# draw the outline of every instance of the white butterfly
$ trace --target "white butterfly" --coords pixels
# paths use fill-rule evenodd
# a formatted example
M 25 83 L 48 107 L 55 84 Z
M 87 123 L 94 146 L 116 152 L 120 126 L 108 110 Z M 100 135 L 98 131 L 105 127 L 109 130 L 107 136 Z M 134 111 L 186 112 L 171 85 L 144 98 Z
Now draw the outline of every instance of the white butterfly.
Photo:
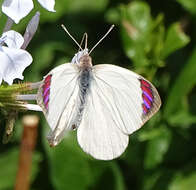
M 129 70 L 114 65 L 104 64 L 93 66 L 91 57 L 89 55 L 88 50 L 85 45 L 85 49 L 78 52 L 73 58 L 71 63 L 66 63 L 55 68 L 46 75 L 38 91 L 38 97 L 37 102 L 42 108 L 51 129 L 48 139 L 50 144 L 54 146 L 60 142 L 66 132 L 70 130 L 77 129 L 77 135 L 78 143 L 85 152 L 97 159 L 106 160 L 111 160 L 121 155 L 125 150 L 128 145 L 129 135 L 138 129 L 157 112 L 161 105 L 161 101 L 158 92 L 152 84 L 141 76 Z M 110 32 L 107 33 L 100 41 Z

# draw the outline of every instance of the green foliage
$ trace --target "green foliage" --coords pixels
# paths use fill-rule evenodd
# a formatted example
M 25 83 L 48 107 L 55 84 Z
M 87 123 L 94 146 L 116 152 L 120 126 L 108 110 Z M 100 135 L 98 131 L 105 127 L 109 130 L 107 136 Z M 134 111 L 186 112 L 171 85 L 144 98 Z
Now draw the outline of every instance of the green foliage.
M 169 27 L 165 38 L 165 42 L 161 57 L 164 59 L 166 58 L 172 53 L 180 48 L 184 47 L 190 40 L 188 36 L 183 32 L 181 28 L 180 23 L 174 23 Z
M 77 144 L 76 139 L 76 137 L 70 134 L 68 134 L 63 141 L 58 147 L 51 150 L 47 143 L 46 148 L 49 160 L 49 163 L 51 167 L 50 174 L 51 179 L 54 185 L 55 189 L 59 190 L 64 189 L 71 189 L 75 190 L 80 189 L 82 190 L 85 189 L 92 184 L 93 179 L 90 167 L 87 156 L 83 153 Z M 67 156 L 65 156 L 65 151 Z M 64 183 L 61 182 L 64 181 Z
M 171 138 L 171 133 L 164 124 L 163 126 L 159 126 L 159 128 L 154 129 L 154 133 L 156 129 L 157 131 L 157 135 L 150 139 L 147 144 L 145 158 L 144 162 L 144 166 L 146 169 L 150 169 L 154 168 L 158 165 L 164 160 L 164 156 L 165 154 L 168 150 L 170 144 Z
M 123 47 L 125 50 L 126 54 L 133 62 L 136 71 L 142 74 L 146 74 L 148 78 L 153 78 L 154 75 L 159 67 L 163 67 L 165 65 L 164 60 L 171 54 L 178 49 L 183 47 L 190 41 L 189 38 L 181 29 L 180 23 L 175 23 L 169 26 L 168 30 L 166 32 L 163 23 L 163 14 L 160 13 L 156 18 L 153 18 L 150 13 L 150 8 L 147 3 L 141 1 L 135 1 L 127 5 L 123 5 L 119 6 L 117 10 L 113 10 L 109 12 L 107 16 L 109 21 L 113 21 L 117 20 L 121 26 L 122 33 L 121 35 L 123 43 Z
M 194 172 L 192 173 L 187 175 L 183 175 L 182 173 L 177 174 L 174 178 L 172 183 L 169 187 L 169 190 L 182 190 L 191 189 L 195 187 L 196 175 L 196 173 Z
M 196 189 L 196 155 L 195 151 L 196 141 L 196 92 L 195 88 L 196 80 L 196 49 L 195 42 L 196 36 L 195 31 L 196 21 L 195 23 L 196 5 L 195 0 L 160 1 L 135 0 L 130 2 L 123 0 L 118 1 L 100 0 L 95 1 L 89 0 L 56 0 L 56 13 L 47 12 L 35 1 L 35 8 L 28 17 L 22 20 L 20 24 L 13 27 L 17 30 L 23 32 L 27 23 L 37 9 L 41 11 L 41 20 L 39 29 L 27 50 L 33 55 L 34 63 L 25 70 L 25 81 L 39 82 L 53 67 L 71 60 L 78 48 L 59 26 L 63 23 L 79 43 L 84 32 L 89 33 L 88 44 L 90 49 L 107 30 L 111 24 L 117 25 L 106 39 L 93 51 L 92 55 L 94 64 L 104 63 L 120 65 L 145 76 L 158 88 L 162 101 L 162 106 L 159 112 L 138 131 L 130 136 L 130 143 L 124 154 L 118 159 L 111 161 L 102 161 L 96 160 L 83 152 L 77 142 L 76 131 L 66 134 L 64 139 L 58 146 L 53 148 L 49 147 L 46 137 L 49 127 L 40 112 L 41 119 L 37 146 L 32 168 L 31 189 L 38 190 L 48 189 L 53 190 L 92 190 L 104 189 L 121 190 L 179 190 Z M 0 145 L 0 180 L 0 190 L 5 190 L 13 189 L 18 162 L 18 153 L 22 130 L 20 120 L 22 113 L 16 121 L 14 136 L 11 143 L 4 145 Z M 1 113 L 1 130 L 2 138 L 5 125 Z M 4 22 L 6 17 L 0 15 Z
M 183 109 L 180 111 L 186 111 L 185 109 L 189 106 L 188 103 L 185 102 L 182 100 L 187 98 L 187 94 L 192 90 L 196 82 L 195 74 L 196 72 L 196 66 L 195 62 L 196 58 L 196 49 L 194 49 L 188 61 L 183 68 L 179 75 L 176 79 L 170 90 L 169 94 L 168 92 L 168 97 L 166 101 L 165 106 L 164 112 L 166 117 L 171 117 L 173 113 L 174 112 L 180 108 Z M 184 106 L 184 110 L 183 108 Z
M 177 0 L 177 2 L 178 2 L 188 11 L 192 14 L 196 15 L 196 5 L 195 0 Z

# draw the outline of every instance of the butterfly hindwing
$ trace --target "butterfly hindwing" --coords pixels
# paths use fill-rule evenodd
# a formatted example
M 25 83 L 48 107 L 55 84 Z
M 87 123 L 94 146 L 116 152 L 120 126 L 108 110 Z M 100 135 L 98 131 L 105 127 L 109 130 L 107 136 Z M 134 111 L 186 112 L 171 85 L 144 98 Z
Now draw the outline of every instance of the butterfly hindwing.
M 120 129 L 118 128 L 117 124 L 113 119 L 113 113 L 104 106 L 107 102 L 106 98 L 99 97 L 102 93 L 97 85 L 95 80 L 91 80 L 91 86 L 86 102 L 86 104 L 83 115 L 82 120 L 78 129 L 77 134 L 78 142 L 83 150 L 87 153 L 93 156 L 94 158 L 104 160 L 110 160 L 115 158 L 121 155 L 127 147 L 128 143 L 128 135 L 122 133 Z

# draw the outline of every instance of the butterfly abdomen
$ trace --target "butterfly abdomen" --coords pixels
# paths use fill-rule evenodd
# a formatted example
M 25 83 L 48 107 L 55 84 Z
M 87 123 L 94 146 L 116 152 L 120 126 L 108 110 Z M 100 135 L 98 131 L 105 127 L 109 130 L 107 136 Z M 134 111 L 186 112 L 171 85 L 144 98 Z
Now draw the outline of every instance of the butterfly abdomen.
M 91 82 L 92 73 L 91 75 L 92 71 L 91 68 L 86 68 L 82 70 L 80 75 L 79 78 L 78 83 L 79 87 L 78 102 L 78 107 L 76 115 L 74 119 L 74 128 L 75 128 L 79 127 L 82 117 L 84 108 L 86 103 L 86 98 L 87 98 L 90 86 L 90 80 Z

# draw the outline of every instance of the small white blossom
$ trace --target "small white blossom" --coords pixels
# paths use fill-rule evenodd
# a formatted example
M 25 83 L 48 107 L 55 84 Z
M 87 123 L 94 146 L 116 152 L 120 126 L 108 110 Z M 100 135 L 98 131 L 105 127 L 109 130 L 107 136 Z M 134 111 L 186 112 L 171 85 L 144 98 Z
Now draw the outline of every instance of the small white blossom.
M 20 49 L 24 41 L 23 37 L 17 32 L 10 30 L 12 31 L 5 32 L 0 39 L 0 69 L 0 85 L 2 81 L 2 80 L 6 81 L 10 86 L 15 78 L 23 79 L 23 75 L 22 74 L 25 68 L 31 64 L 32 62 L 32 56 L 26 51 L 22 49 Z
M 13 20 L 14 20 L 15 23 L 19 23 L 19 21 L 27 15 L 29 14 L 29 13 L 33 8 L 34 7 L 33 2 L 32 0 L 4 0 L 3 4 L 2 5 L 2 11 Z M 55 0 L 38 0 L 38 1 L 43 7 L 49 11 L 54 12 L 55 12 L 54 8 L 55 2 Z

